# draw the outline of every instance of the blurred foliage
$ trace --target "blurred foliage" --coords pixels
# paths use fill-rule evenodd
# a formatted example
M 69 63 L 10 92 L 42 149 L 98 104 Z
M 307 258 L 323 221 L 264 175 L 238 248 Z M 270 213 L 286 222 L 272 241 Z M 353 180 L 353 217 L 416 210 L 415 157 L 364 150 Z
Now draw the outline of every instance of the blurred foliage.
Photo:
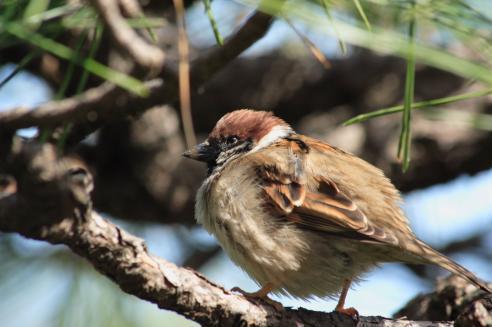
M 154 304 L 148 303 L 120 291 L 116 285 L 98 272 L 84 260 L 76 256 L 63 246 L 54 246 L 43 242 L 26 240 L 16 235 L 0 234 L 0 255 L 2 262 L 0 270 L 0 314 L 4 317 L 2 326 L 46 326 L 69 327 L 99 326 L 112 327 L 150 326 L 197 326 L 195 324 L 174 313 L 158 309 Z
M 89 72 L 141 96 L 146 96 L 149 92 L 143 83 L 131 76 L 113 69 L 85 55 L 80 47 L 75 52 L 68 46 L 56 40 L 65 33 L 69 32 L 77 34 L 83 34 L 89 29 L 97 29 L 97 16 L 91 8 L 80 4 L 66 4 L 62 1 L 44 1 L 32 0 L 30 1 L 6 1 L 0 4 L 0 13 L 4 13 L 0 17 L 0 50 L 23 43 L 32 45 L 45 52 L 50 53 L 65 60 L 76 63 Z M 92 28 L 76 23 L 82 20 L 88 20 L 94 22 Z M 66 25 L 70 25 L 71 31 Z
M 403 160 L 408 163 L 410 149 L 411 109 L 424 109 L 492 94 L 492 70 L 492 5 L 489 1 L 437 0 L 236 0 L 244 5 L 257 7 L 282 19 L 288 19 L 297 24 L 302 24 L 337 38 L 343 55 L 349 56 L 356 51 L 356 47 L 363 47 L 377 52 L 399 56 L 407 60 L 407 79 L 404 104 L 379 110 L 350 119 L 345 124 L 357 123 L 372 118 L 405 111 L 402 121 L 402 152 L 407 154 Z M 18 314 L 22 303 L 32 300 L 49 302 L 50 312 L 38 326 L 152 326 L 193 325 L 172 314 L 166 314 L 152 306 L 125 294 L 91 267 L 61 247 L 28 242 L 13 235 L 0 235 L 0 315 Z M 0 82 L 0 88 L 34 60 L 47 53 L 63 59 L 68 64 L 62 83 L 56 93 L 59 100 L 67 96 L 67 84 L 78 78 L 76 94 L 86 90 L 88 75 L 98 76 L 101 81 L 110 81 L 140 96 L 146 96 L 146 86 L 136 78 L 112 69 L 109 64 L 96 60 L 103 31 L 101 22 L 91 7 L 75 1 L 51 0 L 5 0 L 0 2 L 0 51 L 21 45 L 33 49 L 17 62 L 18 68 Z M 414 102 L 413 92 L 415 65 L 420 63 L 430 65 L 485 85 L 483 90 L 444 98 Z M 474 128 L 492 130 L 492 119 L 490 115 L 465 112 L 431 111 L 429 118 L 458 121 Z M 131 27 L 148 31 L 154 42 L 158 42 L 153 31 L 169 23 L 162 17 L 142 17 L 127 20 Z M 204 19 L 209 20 L 218 44 L 223 43 L 213 8 L 215 1 L 202 0 L 207 9 L 203 11 Z M 66 125 L 59 145 L 60 149 L 71 126 Z M 74 76 L 74 66 L 83 67 L 82 76 Z M 48 305 L 41 303 L 37 310 L 45 310 Z M 31 310 L 36 310 L 34 303 Z
M 491 63 L 492 19 L 486 13 L 489 5 L 475 1 L 455 0 L 444 1 L 436 0 L 252 0 L 238 0 L 238 2 L 263 10 L 278 17 L 301 22 L 339 38 L 342 52 L 346 53 L 345 43 L 367 48 L 382 53 L 390 53 L 405 58 L 408 62 L 404 102 L 404 111 L 398 156 L 402 155 L 403 169 L 407 170 L 410 158 L 411 128 L 410 109 L 414 107 L 413 98 L 415 67 L 415 62 L 427 64 L 462 76 L 469 79 L 492 85 Z M 97 15 L 90 7 L 74 2 L 39 0 L 30 0 L 13 1 L 0 2 L 0 49 L 22 43 L 28 43 L 42 52 L 47 52 L 83 67 L 86 72 L 99 76 L 141 96 L 146 96 L 149 92 L 143 83 L 131 76 L 114 70 L 94 59 L 94 53 L 88 54 L 89 50 L 81 46 L 74 50 L 57 39 L 62 35 L 68 33 L 83 35 L 97 28 Z M 132 26 L 147 29 L 153 41 L 157 38 L 151 30 L 166 22 L 142 17 L 131 21 Z M 223 44 L 223 39 L 212 11 L 211 1 L 205 0 L 203 4 L 218 44 Z M 25 65 L 35 57 L 31 53 L 20 62 Z M 379 110 L 377 115 L 385 115 L 393 111 Z M 91 43 L 97 43 L 96 33 L 92 33 Z M 4 81 L 0 81 L 0 86 L 13 76 L 15 72 Z M 460 101 L 461 97 L 455 97 L 452 101 Z M 366 120 L 374 116 L 365 116 Z M 356 119 L 351 123 L 360 121 Z
M 263 10 L 280 18 L 299 20 L 312 27 L 330 34 L 347 43 L 383 53 L 388 53 L 399 56 L 407 60 L 407 66 L 401 134 L 397 154 L 401 161 L 404 172 L 408 169 L 410 160 L 411 130 L 411 118 L 410 111 L 414 107 L 413 102 L 415 79 L 415 63 L 419 62 L 451 72 L 473 81 L 479 81 L 487 85 L 492 85 L 491 61 L 490 53 L 492 37 L 492 19 L 482 13 L 481 7 L 475 7 L 463 0 L 452 0 L 444 2 L 437 0 L 398 0 L 336 1 L 318 0 L 305 1 L 297 0 L 288 1 L 280 0 L 239 0 L 243 3 L 255 7 L 259 6 Z M 379 116 L 390 112 L 378 109 Z M 459 51 L 452 51 L 452 47 L 459 48 Z M 440 47 L 435 45 L 442 42 Z M 458 102 L 461 98 L 455 98 Z

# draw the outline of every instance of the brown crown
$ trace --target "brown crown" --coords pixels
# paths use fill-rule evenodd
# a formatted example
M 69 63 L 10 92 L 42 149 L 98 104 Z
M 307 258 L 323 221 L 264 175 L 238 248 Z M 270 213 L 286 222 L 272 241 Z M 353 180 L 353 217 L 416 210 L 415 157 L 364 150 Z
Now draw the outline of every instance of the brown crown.
M 247 109 L 241 109 L 229 113 L 225 115 L 219 120 L 209 136 L 209 138 L 219 139 L 225 137 L 234 135 L 242 139 L 246 139 L 250 138 L 257 142 L 264 136 L 270 132 L 272 128 L 278 125 L 289 126 L 285 121 L 275 116 L 272 112 L 262 111 L 258 111 Z

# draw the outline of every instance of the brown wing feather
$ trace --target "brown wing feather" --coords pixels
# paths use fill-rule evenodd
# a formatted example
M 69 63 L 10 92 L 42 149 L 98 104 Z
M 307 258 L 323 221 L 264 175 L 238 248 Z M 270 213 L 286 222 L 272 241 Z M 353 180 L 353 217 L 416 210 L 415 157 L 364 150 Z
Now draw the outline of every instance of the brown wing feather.
M 399 247 L 409 252 L 408 254 L 401 253 L 403 261 L 418 263 L 434 263 L 469 280 L 487 292 L 492 292 L 491 288 L 466 269 L 433 249 L 413 236 L 405 217 L 397 207 L 389 211 L 393 216 L 385 222 L 389 229 L 381 226 L 381 217 L 371 217 L 372 221 L 368 219 L 364 213 L 346 192 L 341 191 L 335 182 L 329 178 L 321 176 L 315 176 L 313 185 L 308 186 L 304 174 L 303 155 L 311 150 L 302 144 L 307 138 L 300 136 L 298 140 L 284 140 L 277 143 L 277 149 L 269 149 L 270 155 L 262 154 L 255 154 L 259 157 L 257 169 L 259 180 L 268 198 L 267 202 L 273 204 L 278 215 L 284 217 L 289 221 L 300 226 L 328 234 L 357 240 L 363 242 L 386 244 Z M 376 175 L 380 174 L 379 179 L 381 193 L 395 206 L 399 198 L 398 193 L 377 169 L 359 160 L 356 164 Z M 324 147 L 322 156 L 329 156 L 330 151 L 339 151 L 342 155 L 349 155 L 340 150 L 309 138 L 311 148 Z M 350 173 L 350 167 L 344 167 L 345 173 Z M 412 252 L 416 257 L 406 256 Z M 273 163 L 265 166 L 265 162 Z M 284 156 L 290 156 L 287 161 Z M 277 160 L 281 157 L 285 160 Z M 336 162 L 331 160 L 332 165 Z
M 361 205 L 370 204 L 370 207 L 359 208 L 366 213 L 374 226 L 384 226 L 389 228 L 390 230 L 401 231 L 405 233 L 412 233 L 406 217 L 401 210 L 399 206 L 401 199 L 399 193 L 389 180 L 380 169 L 349 153 L 318 140 L 304 136 L 298 135 L 300 139 L 309 144 L 312 154 L 311 158 L 314 166 L 324 166 L 324 171 L 330 179 L 338 185 L 342 193 L 350 198 L 354 196 L 349 190 L 357 190 L 357 197 L 364 199 L 363 201 L 357 200 Z M 391 219 L 386 219 L 387 215 L 391 215 Z
M 294 208 L 293 213 L 304 219 L 303 223 L 310 227 L 314 227 L 322 231 L 335 232 L 339 232 L 344 236 L 350 235 L 358 239 L 363 238 L 371 239 L 375 241 L 397 245 L 399 240 L 391 233 L 387 233 L 382 228 L 372 225 L 365 215 L 350 198 L 338 190 L 335 184 L 331 181 L 320 177 L 319 186 L 317 191 L 307 193 L 304 202 L 301 206 Z
M 291 213 L 294 208 L 300 206 L 304 201 L 306 194 L 306 190 L 299 180 L 279 172 L 276 166 L 262 166 L 258 171 L 260 178 L 263 179 L 262 184 L 265 192 L 270 198 L 274 204 L 286 214 Z
M 385 232 L 384 229 L 372 225 L 365 215 L 347 195 L 340 191 L 335 182 L 327 178 L 319 176 L 315 178 L 317 185 L 316 190 L 310 190 L 306 184 L 303 171 L 299 169 L 299 162 L 304 162 L 302 157 L 306 152 L 305 148 L 299 145 L 299 140 L 287 140 L 281 145 L 286 147 L 291 160 L 286 160 L 291 164 L 284 167 L 274 164 L 259 166 L 257 170 L 264 192 L 281 216 L 294 223 L 310 229 L 352 238 L 398 245 L 398 240 L 393 234 Z

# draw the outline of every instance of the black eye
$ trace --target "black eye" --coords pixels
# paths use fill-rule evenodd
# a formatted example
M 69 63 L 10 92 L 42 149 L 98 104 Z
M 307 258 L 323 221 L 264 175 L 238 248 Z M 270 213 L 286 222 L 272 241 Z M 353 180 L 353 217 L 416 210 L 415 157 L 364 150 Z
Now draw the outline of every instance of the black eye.
M 238 142 L 239 140 L 240 139 L 236 136 L 230 136 L 226 138 L 226 142 L 228 145 L 232 145 Z

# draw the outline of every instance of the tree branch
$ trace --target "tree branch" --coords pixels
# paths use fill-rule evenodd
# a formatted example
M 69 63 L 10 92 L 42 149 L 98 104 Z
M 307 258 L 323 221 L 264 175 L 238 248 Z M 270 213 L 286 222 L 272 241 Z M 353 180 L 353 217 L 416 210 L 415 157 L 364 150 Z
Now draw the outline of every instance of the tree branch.
M 101 111 L 100 107 L 111 108 L 109 101 L 113 101 L 118 89 L 109 83 L 105 83 L 100 86 L 88 90 L 81 95 L 68 98 L 58 101 L 51 101 L 40 105 L 34 108 L 23 107 L 19 107 L 0 112 L 0 128 L 17 129 L 35 126 L 47 126 L 59 124 L 63 120 L 74 122 L 86 120 L 90 120 L 89 115 L 92 111 L 96 114 Z
M 132 115 L 136 115 L 157 104 L 170 103 L 177 99 L 177 91 L 178 85 L 177 78 L 170 69 L 165 69 L 161 78 L 156 78 L 145 83 L 151 93 L 145 98 L 138 97 L 118 88 L 113 85 L 105 84 L 87 91 L 82 95 L 58 101 L 54 101 L 32 108 L 19 107 L 0 112 L 0 129 L 16 129 L 37 126 L 51 126 L 68 122 L 84 124 L 81 126 L 75 126 L 74 131 L 70 137 L 79 140 L 89 133 L 97 129 L 110 119 Z M 195 90 L 223 67 L 229 63 L 245 50 L 266 34 L 272 21 L 272 17 L 260 12 L 255 12 L 238 31 L 228 38 L 223 46 L 214 48 L 194 62 L 191 69 L 191 80 Z
M 268 31 L 273 21 L 273 17 L 263 12 L 258 11 L 253 13 L 241 27 L 231 36 L 226 39 L 224 45 L 214 47 L 206 54 L 194 60 L 191 70 L 191 77 L 193 88 L 197 89 L 211 77 L 265 35 Z
M 465 280 L 454 275 L 450 275 L 449 277 L 439 280 L 435 291 L 431 293 L 419 295 L 407 303 L 407 305 L 396 313 L 394 317 L 400 317 L 404 316 L 408 319 L 425 320 L 454 320 L 456 326 L 492 326 L 492 295 L 488 294 L 484 296 L 482 291 L 469 285 Z
M 118 284 L 123 291 L 156 304 L 161 308 L 171 310 L 204 325 L 213 326 L 355 326 L 356 322 L 349 317 L 335 313 L 316 312 L 303 309 L 296 310 L 288 308 L 280 312 L 267 304 L 252 302 L 240 295 L 234 294 L 211 282 L 198 273 L 190 269 L 180 268 L 149 253 L 143 241 L 102 218 L 99 214 L 92 210 L 90 195 L 92 188 L 92 178 L 84 164 L 78 159 L 71 157 L 58 158 L 54 147 L 48 144 L 22 143 L 18 140 L 14 143 L 8 166 L 8 171 L 19 185 L 0 199 L 0 231 L 16 232 L 28 237 L 56 244 L 65 244 L 74 252 L 85 258 L 99 271 Z M 379 317 L 360 317 L 360 323 L 365 326 L 451 326 L 450 322 L 436 323 L 423 323 L 404 320 L 395 320 Z

